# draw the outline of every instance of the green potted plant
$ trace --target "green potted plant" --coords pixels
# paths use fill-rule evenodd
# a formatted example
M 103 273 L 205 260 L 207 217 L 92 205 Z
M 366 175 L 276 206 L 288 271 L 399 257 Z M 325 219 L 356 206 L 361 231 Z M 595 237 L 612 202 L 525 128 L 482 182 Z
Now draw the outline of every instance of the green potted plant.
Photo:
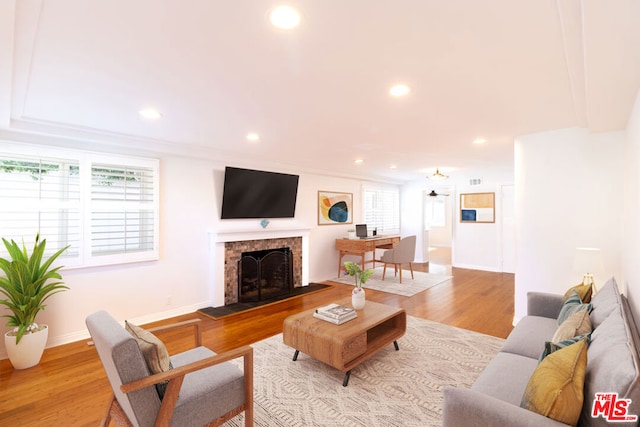
M 0 258 L 0 269 L 4 273 L 4 277 L 0 277 L 0 293 L 4 296 L 0 303 L 8 308 L 11 313 L 3 316 L 9 319 L 6 325 L 15 328 L 5 334 L 5 345 L 9 357 L 15 369 L 24 369 L 38 364 L 43 353 L 48 335 L 48 325 L 39 325 L 34 322 L 38 313 L 45 308 L 44 302 L 53 295 L 68 289 L 61 280 L 61 276 L 58 272 L 61 266 L 51 268 L 52 264 L 69 246 L 62 248 L 48 258 L 44 257 L 46 245 L 46 239 L 40 240 L 41 235 L 37 234 L 31 255 L 23 243 L 21 247 L 13 240 L 2 239 L 9 255 L 9 259 Z
M 355 287 L 352 293 L 352 304 L 354 309 L 358 310 L 363 308 L 366 302 L 365 295 L 365 291 L 361 285 L 365 284 L 367 279 L 373 274 L 374 270 L 372 269 L 368 269 L 362 270 L 359 264 L 349 261 L 348 261 L 343 264 L 349 275 L 355 278 Z

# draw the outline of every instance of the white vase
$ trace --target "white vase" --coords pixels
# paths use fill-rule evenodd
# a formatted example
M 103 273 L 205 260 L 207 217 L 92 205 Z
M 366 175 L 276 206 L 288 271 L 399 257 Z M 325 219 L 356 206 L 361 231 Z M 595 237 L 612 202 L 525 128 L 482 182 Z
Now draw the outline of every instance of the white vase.
M 32 367 L 38 364 L 42 356 L 48 337 L 48 329 L 47 325 L 39 325 L 45 327 L 34 333 L 25 333 L 18 344 L 16 344 L 16 336 L 9 335 L 9 332 L 5 333 L 5 346 L 10 360 L 15 369 L 24 369 Z
M 361 288 L 357 288 L 353 290 L 352 295 L 352 305 L 355 310 L 360 310 L 364 308 L 366 302 L 365 295 L 365 290 Z

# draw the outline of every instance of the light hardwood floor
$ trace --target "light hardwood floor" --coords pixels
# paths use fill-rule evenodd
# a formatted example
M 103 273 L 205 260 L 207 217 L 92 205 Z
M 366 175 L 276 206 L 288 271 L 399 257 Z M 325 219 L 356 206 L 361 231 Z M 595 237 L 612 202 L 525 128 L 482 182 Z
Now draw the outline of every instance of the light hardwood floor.
M 110 388 L 94 348 L 81 341 L 45 350 L 42 361 L 38 366 L 24 370 L 14 370 L 8 360 L 0 360 L 0 426 L 97 426 L 104 412 L 110 393 Z M 367 299 L 404 308 L 411 315 L 499 337 L 506 337 L 512 328 L 514 289 L 514 275 L 510 274 L 451 268 L 446 250 L 431 251 L 430 264 L 417 264 L 415 269 L 428 272 L 453 274 L 453 279 L 412 297 L 405 297 L 367 290 Z M 218 353 L 243 345 L 253 343 L 281 332 L 284 318 L 291 314 L 332 302 L 338 298 L 350 295 L 352 286 L 334 283 L 332 288 L 234 315 L 217 321 L 195 313 L 156 323 L 152 326 L 194 318 L 203 319 L 203 344 Z M 166 343 L 170 353 L 181 351 L 191 346 L 190 340 L 174 334 L 159 336 Z

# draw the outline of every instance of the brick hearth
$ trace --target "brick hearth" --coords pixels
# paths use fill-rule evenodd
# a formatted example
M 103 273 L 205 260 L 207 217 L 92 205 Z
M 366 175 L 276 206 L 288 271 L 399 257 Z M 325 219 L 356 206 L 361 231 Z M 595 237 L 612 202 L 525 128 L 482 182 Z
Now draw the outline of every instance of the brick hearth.
M 290 247 L 293 257 L 293 275 L 294 287 L 302 287 L 302 237 L 287 237 L 285 238 L 277 238 L 254 240 L 233 241 L 224 243 L 224 271 L 225 293 L 225 305 L 236 303 L 238 302 L 238 262 L 243 252 L 247 252 L 260 250 L 275 249 L 286 247 Z

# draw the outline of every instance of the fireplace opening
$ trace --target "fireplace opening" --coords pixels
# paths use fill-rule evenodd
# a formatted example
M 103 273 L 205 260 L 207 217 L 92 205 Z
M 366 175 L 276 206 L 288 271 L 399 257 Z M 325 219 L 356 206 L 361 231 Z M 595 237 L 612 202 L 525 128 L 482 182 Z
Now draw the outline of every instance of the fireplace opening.
M 246 302 L 263 301 L 291 293 L 293 285 L 293 259 L 290 247 L 247 252 L 243 252 L 238 263 L 238 302 Z

